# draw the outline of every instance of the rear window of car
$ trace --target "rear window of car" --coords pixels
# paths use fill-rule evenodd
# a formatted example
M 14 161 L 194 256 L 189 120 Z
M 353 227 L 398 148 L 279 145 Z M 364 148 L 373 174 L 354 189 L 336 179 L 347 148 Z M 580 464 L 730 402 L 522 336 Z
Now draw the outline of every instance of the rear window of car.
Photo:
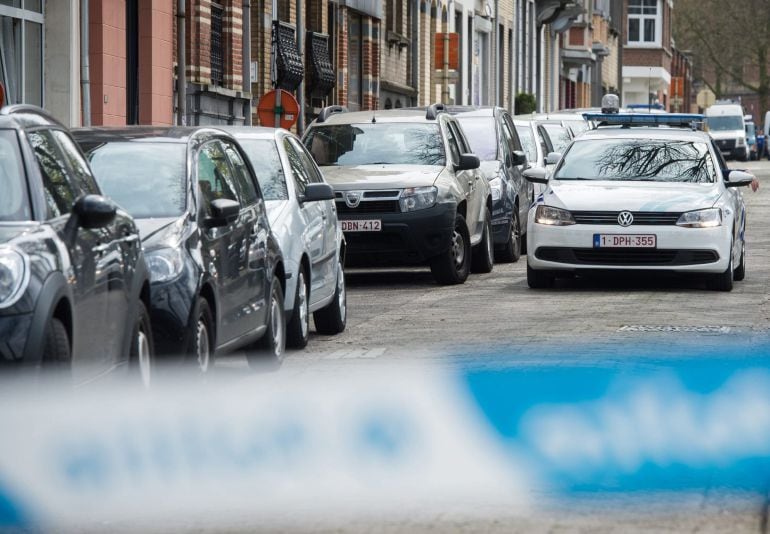
M 311 153 L 319 166 L 347 166 L 379 164 L 445 165 L 445 156 L 442 138 L 438 124 L 385 123 L 357 124 L 320 126 L 312 128 L 303 142 Z
M 469 118 L 457 117 L 474 154 L 482 161 L 490 161 L 498 159 L 497 149 L 498 147 L 495 120 L 491 117 L 479 117 Z
M 186 208 L 187 189 L 186 166 L 186 145 L 182 143 L 152 142 L 118 142 L 96 143 L 80 142 L 81 146 L 89 159 L 92 170 L 102 191 L 132 215 L 137 218 L 172 217 L 181 215 Z
M 288 193 L 286 181 L 279 155 L 274 139 L 247 139 L 238 137 L 238 142 L 246 153 L 254 169 L 265 200 L 288 200 Z
M 672 139 L 592 139 L 588 140 L 576 140 L 565 155 L 554 176 L 558 180 L 594 180 L 699 183 L 713 183 L 716 179 L 714 163 L 707 143 Z
M 20 153 L 18 137 L 15 130 L 0 130 L 0 221 L 15 221 L 32 220 L 27 183 Z

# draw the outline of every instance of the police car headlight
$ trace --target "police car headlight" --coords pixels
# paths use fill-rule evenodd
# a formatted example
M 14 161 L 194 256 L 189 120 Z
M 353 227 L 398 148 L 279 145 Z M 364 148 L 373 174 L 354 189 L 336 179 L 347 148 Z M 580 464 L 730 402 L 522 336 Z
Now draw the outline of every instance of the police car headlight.
M 184 264 L 181 248 L 178 247 L 161 248 L 145 252 L 145 258 L 150 274 L 150 278 L 152 282 L 165 282 L 173 279 L 181 274 Z
M 539 224 L 559 226 L 574 225 L 575 221 L 571 213 L 566 210 L 554 207 L 543 205 L 538 205 L 535 216 L 535 222 Z
M 408 188 L 404 189 L 399 200 L 400 207 L 402 212 L 406 212 L 415 211 L 432 207 L 436 203 L 438 190 L 433 186 L 426 187 Z
M 14 247 L 0 247 L 0 309 L 12 306 L 21 298 L 28 285 L 30 277 L 30 264 L 28 256 L 26 254 Z
M 720 226 L 722 223 L 722 213 L 720 208 L 708 208 L 705 209 L 687 212 L 682 214 L 676 224 L 681 227 L 694 228 L 707 228 Z

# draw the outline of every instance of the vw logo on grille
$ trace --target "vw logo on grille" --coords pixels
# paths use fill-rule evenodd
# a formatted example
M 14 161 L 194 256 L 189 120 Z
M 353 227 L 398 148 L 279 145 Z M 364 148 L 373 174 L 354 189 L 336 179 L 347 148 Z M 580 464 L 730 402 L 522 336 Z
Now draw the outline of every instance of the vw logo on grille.
M 617 218 L 618 224 L 624 227 L 630 226 L 633 222 L 634 219 L 632 213 L 628 211 L 623 211 L 619 213 Z
M 348 207 L 352 208 L 356 208 L 360 204 L 362 193 L 358 191 L 349 191 L 345 193 L 345 202 Z

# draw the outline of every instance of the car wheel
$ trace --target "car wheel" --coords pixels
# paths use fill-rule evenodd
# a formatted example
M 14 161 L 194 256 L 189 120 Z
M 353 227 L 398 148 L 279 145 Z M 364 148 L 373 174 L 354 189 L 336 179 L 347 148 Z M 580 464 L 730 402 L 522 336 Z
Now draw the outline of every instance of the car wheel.
M 196 305 L 195 321 L 192 326 L 192 335 L 186 353 L 187 355 L 186 360 L 189 367 L 194 369 L 203 374 L 208 373 L 214 364 L 215 344 L 215 335 L 213 315 L 207 300 L 199 296 Z
M 266 322 L 267 329 L 263 335 L 247 353 L 247 359 L 250 366 L 257 367 L 264 363 L 266 358 L 275 362 L 281 362 L 284 356 L 286 340 L 286 325 L 284 311 L 284 295 L 279 279 L 274 276 L 271 283 L 270 289 Z
M 146 388 L 150 387 L 154 371 L 155 363 L 150 316 L 143 302 L 139 301 L 137 305 L 138 311 L 133 330 L 131 346 L 129 357 L 129 365 L 133 375 L 137 375 L 142 385 Z
M 491 228 L 491 213 L 486 208 L 484 227 L 481 242 L 473 248 L 472 255 L 472 263 L 471 268 L 474 273 L 488 273 L 492 271 L 494 266 L 494 246 Z
M 745 257 L 745 242 L 742 242 L 741 253 L 739 263 L 737 267 L 733 273 L 733 281 L 740 281 L 744 280 L 746 272 Z
M 514 205 L 514 211 L 512 215 L 512 219 L 510 225 L 510 232 L 509 239 L 502 249 L 498 251 L 497 257 L 498 261 L 503 262 L 510 263 L 518 261 L 522 252 L 522 238 L 520 228 L 520 223 L 518 213 L 518 208 Z
M 549 288 L 553 286 L 555 278 L 553 274 L 548 271 L 536 270 L 531 268 L 529 264 L 527 264 L 527 282 L 529 287 L 533 289 L 538 289 Z
M 719 291 L 725 291 L 730 292 L 733 288 L 733 280 L 734 274 L 732 257 L 732 253 L 730 259 L 727 269 L 722 273 L 711 276 L 708 282 L 708 285 L 711 289 Z
M 471 251 L 469 235 L 466 223 L 464 217 L 458 213 L 455 218 L 455 223 L 452 235 L 451 245 L 445 252 L 431 259 L 430 265 L 432 274 L 437 283 L 444 285 L 463 284 L 469 275 L 470 267 L 470 255 Z
M 287 326 L 287 345 L 293 348 L 302 349 L 307 345 L 309 336 L 309 312 L 308 308 L 309 294 L 307 280 L 304 269 L 300 269 L 298 273 L 297 285 L 292 314 Z
M 70 368 L 71 362 L 71 352 L 68 334 L 63 322 L 56 318 L 52 318 L 47 327 L 44 336 L 41 366 L 45 371 L 61 372 L 66 371 Z
M 319 310 L 314 313 L 314 320 L 317 332 L 324 335 L 335 335 L 344 331 L 346 327 L 347 308 L 345 276 L 342 261 L 338 261 L 337 270 L 337 280 L 335 292 L 333 299 L 327 306 Z

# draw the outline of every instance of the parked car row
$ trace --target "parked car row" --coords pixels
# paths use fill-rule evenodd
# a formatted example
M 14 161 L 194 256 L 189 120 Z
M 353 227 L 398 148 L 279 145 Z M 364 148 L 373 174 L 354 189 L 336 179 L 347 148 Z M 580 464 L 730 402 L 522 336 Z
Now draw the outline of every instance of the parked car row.
M 346 326 L 345 239 L 337 224 L 334 193 L 299 140 L 283 130 L 255 129 L 228 132 L 208 127 L 186 128 L 146 127 L 77 129 L 71 133 L 42 110 L 25 105 L 0 109 L 0 237 L 0 333 L 0 360 L 7 368 L 67 368 L 79 383 L 116 368 L 126 368 L 148 386 L 157 361 L 180 359 L 206 373 L 219 353 L 244 349 L 251 364 L 266 356 L 281 358 L 285 345 L 304 348 L 309 334 L 309 315 L 313 312 L 317 331 L 326 334 L 340 333 Z

